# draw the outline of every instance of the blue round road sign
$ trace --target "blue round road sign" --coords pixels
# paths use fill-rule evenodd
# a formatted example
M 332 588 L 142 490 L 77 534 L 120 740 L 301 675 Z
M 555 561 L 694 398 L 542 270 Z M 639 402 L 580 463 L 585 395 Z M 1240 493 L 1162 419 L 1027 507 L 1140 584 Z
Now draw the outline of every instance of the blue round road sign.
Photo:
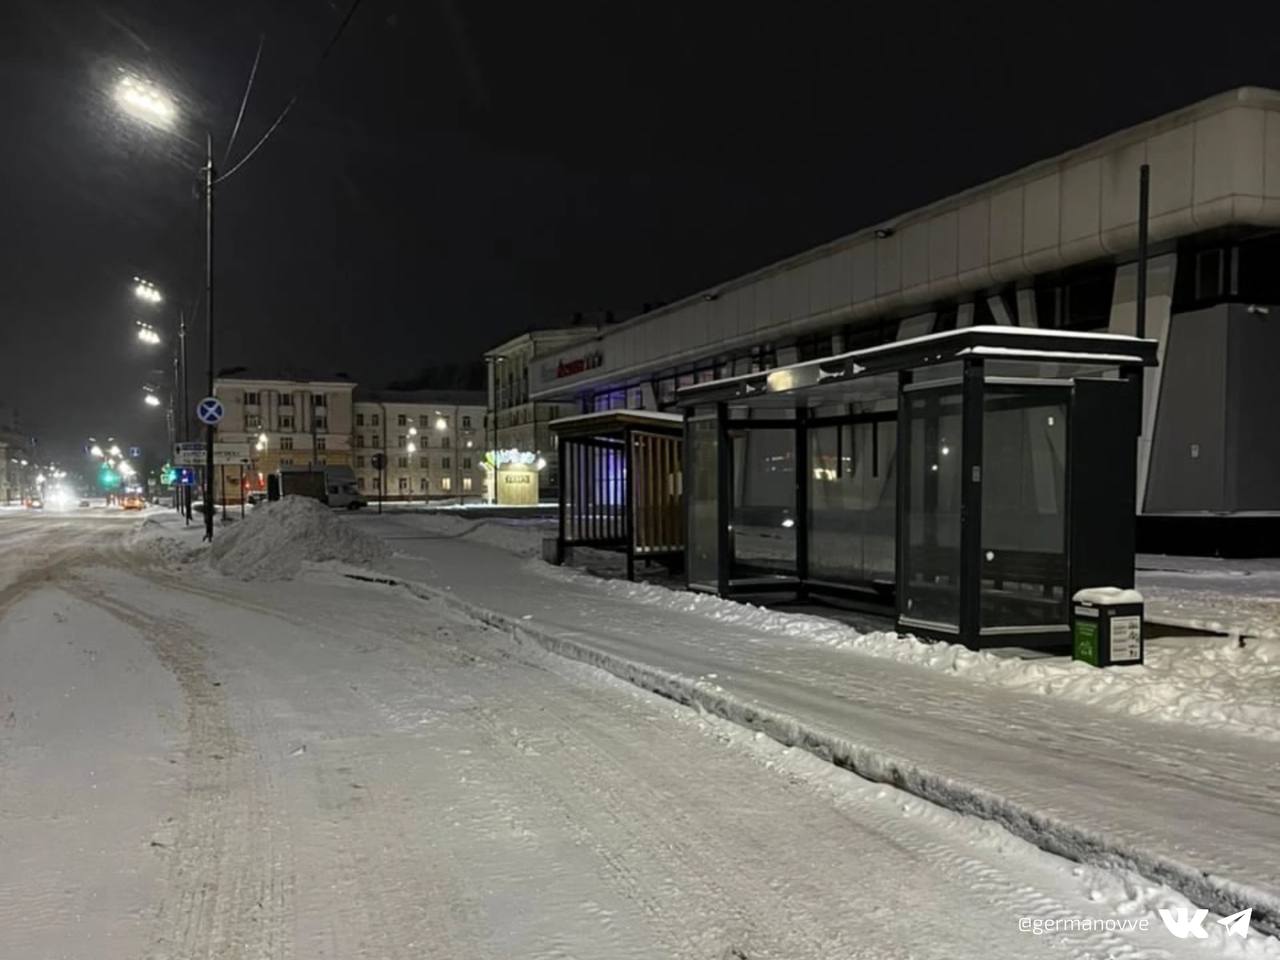
M 220 422 L 224 415 L 223 404 L 215 397 L 205 397 L 198 404 L 196 410 L 197 416 L 201 422 L 211 426 L 216 425 Z

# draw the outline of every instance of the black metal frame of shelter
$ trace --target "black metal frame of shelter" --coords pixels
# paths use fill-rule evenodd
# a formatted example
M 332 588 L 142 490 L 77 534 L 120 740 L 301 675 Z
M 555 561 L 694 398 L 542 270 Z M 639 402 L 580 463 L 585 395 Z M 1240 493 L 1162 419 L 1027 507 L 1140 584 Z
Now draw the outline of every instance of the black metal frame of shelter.
M 980 647 L 1012 645 L 1055 649 L 1069 643 L 1069 602 L 1076 589 L 1093 586 L 1133 586 L 1137 442 L 1141 421 L 1143 367 L 1156 365 L 1156 342 L 1127 336 L 1007 327 L 972 327 L 893 343 L 768 371 L 686 387 L 677 394 L 685 413 L 686 567 L 689 588 L 731 596 L 782 594 L 837 599 L 872 612 L 895 615 L 899 630 Z

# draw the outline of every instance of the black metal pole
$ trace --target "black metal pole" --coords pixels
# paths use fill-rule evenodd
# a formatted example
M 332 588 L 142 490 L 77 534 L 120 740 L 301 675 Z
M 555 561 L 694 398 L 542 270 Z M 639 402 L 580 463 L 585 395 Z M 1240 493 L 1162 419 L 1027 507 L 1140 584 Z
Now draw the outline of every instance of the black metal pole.
M 180 310 L 178 330 L 179 351 L 180 385 L 181 438 L 184 442 L 189 439 L 190 429 L 190 415 L 188 389 L 188 376 L 185 314 Z
M 215 174 L 211 135 L 206 135 L 207 157 L 205 172 L 206 242 L 205 275 L 205 296 L 207 339 L 207 396 L 214 396 L 214 323 L 213 300 L 213 215 Z M 205 501 L 205 541 L 211 541 L 213 537 L 214 517 L 214 425 L 208 424 L 205 431 L 206 446 L 204 495 Z
M 1137 337 L 1145 338 L 1146 330 L 1147 275 L 1150 171 L 1149 165 L 1145 163 L 1140 166 L 1138 241 L 1138 266 L 1136 304 L 1136 317 L 1135 332 Z

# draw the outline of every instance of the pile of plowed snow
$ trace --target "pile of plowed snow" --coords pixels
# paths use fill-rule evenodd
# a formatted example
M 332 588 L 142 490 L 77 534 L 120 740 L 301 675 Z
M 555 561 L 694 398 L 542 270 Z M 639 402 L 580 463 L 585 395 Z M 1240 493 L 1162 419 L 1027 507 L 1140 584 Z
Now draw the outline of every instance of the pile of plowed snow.
M 210 548 L 209 561 L 212 567 L 222 574 L 240 579 L 289 580 L 300 571 L 304 562 L 339 561 L 354 564 L 364 564 L 389 556 L 384 542 L 341 521 L 330 508 L 309 497 L 287 496 L 276 502 L 264 504 L 253 510 L 245 519 L 218 531 Z

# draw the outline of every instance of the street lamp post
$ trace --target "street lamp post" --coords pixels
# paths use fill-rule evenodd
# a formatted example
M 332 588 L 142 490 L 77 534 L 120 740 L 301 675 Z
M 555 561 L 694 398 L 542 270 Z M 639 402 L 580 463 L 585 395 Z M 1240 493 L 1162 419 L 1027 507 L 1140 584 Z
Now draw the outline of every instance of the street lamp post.
M 489 391 L 488 399 L 489 407 L 486 417 L 485 443 L 487 450 L 488 472 L 485 477 L 489 487 L 489 502 L 496 502 L 497 491 L 498 401 L 498 386 L 499 365 L 507 361 L 505 356 L 485 356 L 489 372 Z
M 123 110 L 150 126 L 175 136 L 194 146 L 198 144 L 174 130 L 178 110 L 172 99 L 159 87 L 133 75 L 123 75 L 116 85 L 114 98 Z M 207 386 L 209 397 L 214 393 L 214 330 L 213 294 L 214 186 L 217 181 L 213 157 L 211 134 L 206 133 L 204 148 L 207 159 L 202 169 L 205 205 L 205 303 L 207 334 L 208 368 Z M 204 486 L 205 506 L 205 540 L 213 540 L 213 452 L 214 426 L 206 425 L 206 453 Z M 157 302 L 160 296 L 153 286 L 138 280 L 138 296 Z
M 206 134 L 205 193 L 205 232 L 206 246 L 205 269 L 205 299 L 207 338 L 207 396 L 213 397 L 214 392 L 214 321 L 213 302 L 214 228 L 214 207 L 213 190 L 215 182 L 215 173 L 211 135 Z M 205 540 L 211 542 L 213 537 L 213 511 L 214 425 L 206 424 L 205 521 Z
M 415 477 L 413 465 L 413 458 L 418 449 L 413 439 L 418 435 L 418 430 L 416 426 L 409 426 L 408 433 L 409 438 L 406 445 L 406 452 L 408 456 L 409 470 L 408 468 L 410 489 L 409 492 L 410 503 L 414 492 L 413 487 L 413 481 Z

